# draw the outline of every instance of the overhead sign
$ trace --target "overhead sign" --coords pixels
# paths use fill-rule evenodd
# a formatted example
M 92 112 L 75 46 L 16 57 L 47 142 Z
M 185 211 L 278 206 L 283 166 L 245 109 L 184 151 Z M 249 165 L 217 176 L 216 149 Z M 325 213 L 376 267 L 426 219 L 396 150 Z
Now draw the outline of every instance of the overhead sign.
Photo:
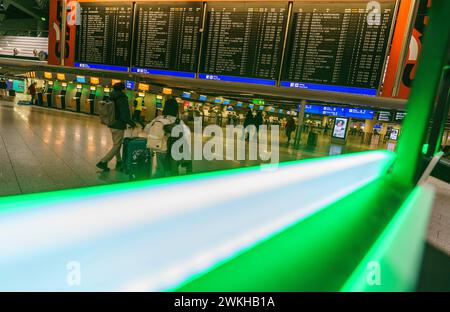
M 305 113 L 310 114 L 323 115 L 327 116 L 340 117 L 352 118 L 367 119 L 373 119 L 374 115 L 374 111 L 365 109 L 355 108 L 350 108 L 335 106 L 313 105 L 305 105 Z

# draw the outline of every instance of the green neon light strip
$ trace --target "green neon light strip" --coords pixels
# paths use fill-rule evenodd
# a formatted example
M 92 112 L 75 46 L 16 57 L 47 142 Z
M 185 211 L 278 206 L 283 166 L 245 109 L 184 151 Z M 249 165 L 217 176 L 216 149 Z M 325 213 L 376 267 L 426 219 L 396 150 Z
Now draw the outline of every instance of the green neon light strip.
M 434 191 L 426 187 L 418 186 L 411 194 L 385 230 L 343 287 L 341 291 L 414 291 L 414 287 L 420 267 L 421 256 L 423 249 L 429 214 L 433 203 Z
M 168 290 L 183 291 L 339 291 L 361 260 L 365 256 L 408 195 L 409 190 L 395 187 L 387 178 L 380 178 L 304 219 L 272 237 L 215 266 Z

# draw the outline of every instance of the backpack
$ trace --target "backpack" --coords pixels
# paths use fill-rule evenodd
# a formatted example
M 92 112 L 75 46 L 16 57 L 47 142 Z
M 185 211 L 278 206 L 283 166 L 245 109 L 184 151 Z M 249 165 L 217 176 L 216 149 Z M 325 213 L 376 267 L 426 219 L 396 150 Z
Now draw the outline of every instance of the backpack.
M 153 151 L 166 153 L 168 149 L 168 139 L 171 134 L 165 131 L 165 127 L 174 123 L 174 117 L 166 116 L 160 116 L 154 120 L 145 128 L 145 132 L 146 132 L 148 136 L 147 141 L 147 147 Z
M 115 123 L 116 119 L 115 112 L 115 104 L 116 103 L 111 100 L 106 100 L 108 101 L 100 101 L 99 103 L 98 112 L 100 119 L 101 123 L 107 126 L 111 126 Z

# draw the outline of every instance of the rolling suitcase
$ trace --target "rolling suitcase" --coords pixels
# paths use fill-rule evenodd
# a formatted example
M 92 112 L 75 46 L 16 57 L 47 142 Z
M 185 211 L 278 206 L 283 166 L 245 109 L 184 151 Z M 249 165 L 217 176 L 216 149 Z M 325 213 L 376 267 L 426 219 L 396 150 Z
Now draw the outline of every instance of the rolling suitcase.
M 134 152 L 131 156 L 130 168 L 128 173 L 131 181 L 150 179 L 152 174 L 152 167 L 153 153 L 148 149 L 143 150 L 139 149 Z
M 133 161 L 133 157 L 136 161 L 136 158 L 147 150 L 147 139 L 140 137 L 125 137 L 123 143 L 123 171 L 129 175 L 131 169 L 131 165 Z

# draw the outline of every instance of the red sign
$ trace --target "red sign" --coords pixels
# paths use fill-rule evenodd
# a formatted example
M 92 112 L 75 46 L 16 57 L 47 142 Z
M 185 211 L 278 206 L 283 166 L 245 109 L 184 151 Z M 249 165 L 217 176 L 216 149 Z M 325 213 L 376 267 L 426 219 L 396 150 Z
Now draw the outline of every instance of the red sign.
M 420 0 L 418 12 L 410 40 L 409 48 L 405 63 L 400 64 L 400 58 L 404 33 L 409 29 L 407 23 L 409 12 L 414 2 L 410 0 L 402 0 L 400 4 L 399 12 L 397 17 L 396 26 L 392 42 L 392 46 L 390 52 L 389 61 L 383 87 L 382 96 L 389 97 L 393 96 L 395 80 L 397 73 L 401 71 L 403 73 L 396 97 L 406 99 L 409 97 L 411 85 L 415 74 L 417 62 L 422 48 L 422 38 L 425 26 L 428 22 L 428 18 L 427 13 L 428 9 L 431 4 L 431 0 Z
M 62 0 L 50 0 L 49 29 L 49 45 L 48 49 L 49 53 L 48 58 L 48 64 L 53 65 L 61 65 L 62 30 L 62 20 L 63 14 L 67 14 L 62 6 Z M 66 25 L 65 44 L 64 66 L 73 66 L 75 58 L 75 47 L 76 25 L 72 26 Z M 68 15 L 70 16 L 71 12 L 69 11 Z

